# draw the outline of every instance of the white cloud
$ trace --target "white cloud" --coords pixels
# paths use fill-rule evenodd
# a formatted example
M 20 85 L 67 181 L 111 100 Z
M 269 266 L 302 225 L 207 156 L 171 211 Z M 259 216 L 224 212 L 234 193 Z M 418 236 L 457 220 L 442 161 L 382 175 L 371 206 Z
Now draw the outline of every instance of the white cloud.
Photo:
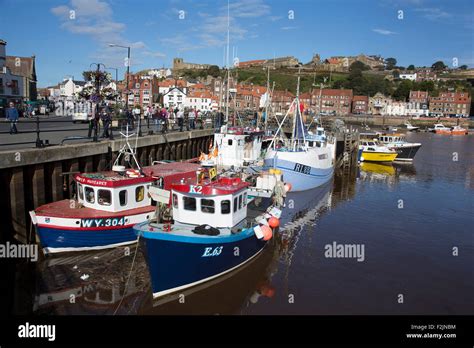
M 152 57 L 157 58 L 161 58 L 166 57 L 166 54 L 165 54 L 161 52 L 154 52 L 147 50 L 143 52 L 143 55 Z
M 270 15 L 269 20 L 273 22 L 276 21 L 283 19 L 283 16 L 271 16 Z
M 293 30 L 298 28 L 295 26 L 285 26 L 280 28 L 282 30 Z
M 229 7 L 230 15 L 231 17 L 242 18 L 251 18 L 264 16 L 270 14 L 270 6 L 264 3 L 263 0 L 238 0 L 230 3 Z M 227 5 L 221 8 L 222 12 L 227 13 Z
M 422 17 L 423 17 L 429 20 L 436 21 L 434 20 L 444 19 L 452 17 L 452 14 L 449 13 L 440 9 L 441 8 L 417 8 L 419 9 L 415 9 L 415 11 L 421 13 Z
M 380 29 L 376 28 L 378 29 L 372 29 L 372 31 L 382 35 L 393 35 L 398 33 L 388 30 L 384 29 Z

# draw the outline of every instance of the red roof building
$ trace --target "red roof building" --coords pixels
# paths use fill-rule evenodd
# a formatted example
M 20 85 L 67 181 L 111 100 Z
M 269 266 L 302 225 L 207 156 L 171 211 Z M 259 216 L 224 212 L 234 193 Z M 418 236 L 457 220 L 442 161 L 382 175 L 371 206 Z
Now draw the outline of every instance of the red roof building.
M 430 115 L 435 116 L 450 117 L 448 116 L 469 117 L 470 111 L 471 98 L 467 92 L 441 92 L 438 97 L 431 97 L 429 103 L 429 107 Z
M 369 100 L 368 96 L 353 96 L 352 101 L 352 113 L 355 114 L 366 114 L 368 111 L 368 106 Z

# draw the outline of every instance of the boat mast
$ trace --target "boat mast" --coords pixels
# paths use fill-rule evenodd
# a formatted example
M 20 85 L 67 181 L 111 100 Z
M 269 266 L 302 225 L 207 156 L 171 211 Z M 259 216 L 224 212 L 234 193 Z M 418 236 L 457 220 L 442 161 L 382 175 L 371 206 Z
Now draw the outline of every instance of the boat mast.
M 299 96 L 300 78 L 300 67 L 298 74 L 297 88 L 296 95 L 295 111 L 293 119 L 293 122 L 292 139 L 294 142 L 296 134 L 296 126 L 297 118 L 299 110 Z
M 227 61 L 226 66 L 227 64 L 227 79 L 226 100 L 225 118 L 226 124 L 228 123 L 229 115 L 228 116 L 229 108 L 229 98 L 230 78 L 230 73 L 229 58 L 229 54 L 230 34 L 230 5 L 229 0 L 228 1 L 228 6 L 227 27 L 227 53 L 226 51 L 227 56 L 226 57 Z
M 270 68 L 271 67 L 267 66 L 267 88 L 266 92 L 265 109 L 265 116 L 264 129 L 266 132 L 267 128 L 268 113 L 268 109 L 270 94 Z

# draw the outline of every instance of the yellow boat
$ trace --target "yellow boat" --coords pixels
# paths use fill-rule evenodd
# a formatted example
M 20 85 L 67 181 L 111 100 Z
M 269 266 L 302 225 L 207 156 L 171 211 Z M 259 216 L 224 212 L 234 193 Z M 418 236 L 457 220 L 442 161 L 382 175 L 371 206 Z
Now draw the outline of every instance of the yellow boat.
M 380 144 L 377 140 L 361 140 L 359 147 L 359 151 L 361 152 L 360 161 L 377 162 L 393 162 L 398 154 L 397 152 L 392 150 L 385 146 Z

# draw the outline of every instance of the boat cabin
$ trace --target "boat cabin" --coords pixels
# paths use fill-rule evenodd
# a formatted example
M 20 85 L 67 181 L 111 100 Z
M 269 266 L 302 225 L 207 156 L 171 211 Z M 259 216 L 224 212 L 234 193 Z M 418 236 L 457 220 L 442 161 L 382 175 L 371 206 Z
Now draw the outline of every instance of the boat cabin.
M 306 145 L 308 148 L 317 147 L 321 147 L 324 142 L 326 142 L 327 138 L 326 133 L 323 127 L 317 127 L 316 129 L 316 133 L 309 132 L 305 135 Z
M 197 225 L 202 225 L 206 224 L 216 228 L 225 227 L 231 228 L 246 218 L 247 214 L 248 188 L 248 183 L 244 182 L 239 178 L 221 177 L 215 181 L 200 185 L 195 182 L 192 184 L 183 182 L 172 184 L 172 195 L 173 219 L 179 223 Z
M 401 143 L 406 142 L 406 138 L 405 135 L 401 134 L 382 134 L 380 135 L 379 136 L 379 140 L 384 143 Z
M 146 207 L 151 205 L 151 199 L 148 193 L 150 185 L 157 179 L 140 174 L 137 170 L 131 170 L 126 172 L 120 173 L 114 171 L 97 173 L 86 173 L 76 174 L 74 178 L 77 186 L 77 199 L 79 203 L 88 208 L 110 212 L 118 212 L 137 208 Z
M 218 151 L 217 164 L 225 166 L 242 166 L 246 163 L 252 162 L 259 159 L 261 152 L 264 135 L 263 131 L 248 129 L 241 127 L 229 127 L 214 135 L 214 146 L 217 146 Z

